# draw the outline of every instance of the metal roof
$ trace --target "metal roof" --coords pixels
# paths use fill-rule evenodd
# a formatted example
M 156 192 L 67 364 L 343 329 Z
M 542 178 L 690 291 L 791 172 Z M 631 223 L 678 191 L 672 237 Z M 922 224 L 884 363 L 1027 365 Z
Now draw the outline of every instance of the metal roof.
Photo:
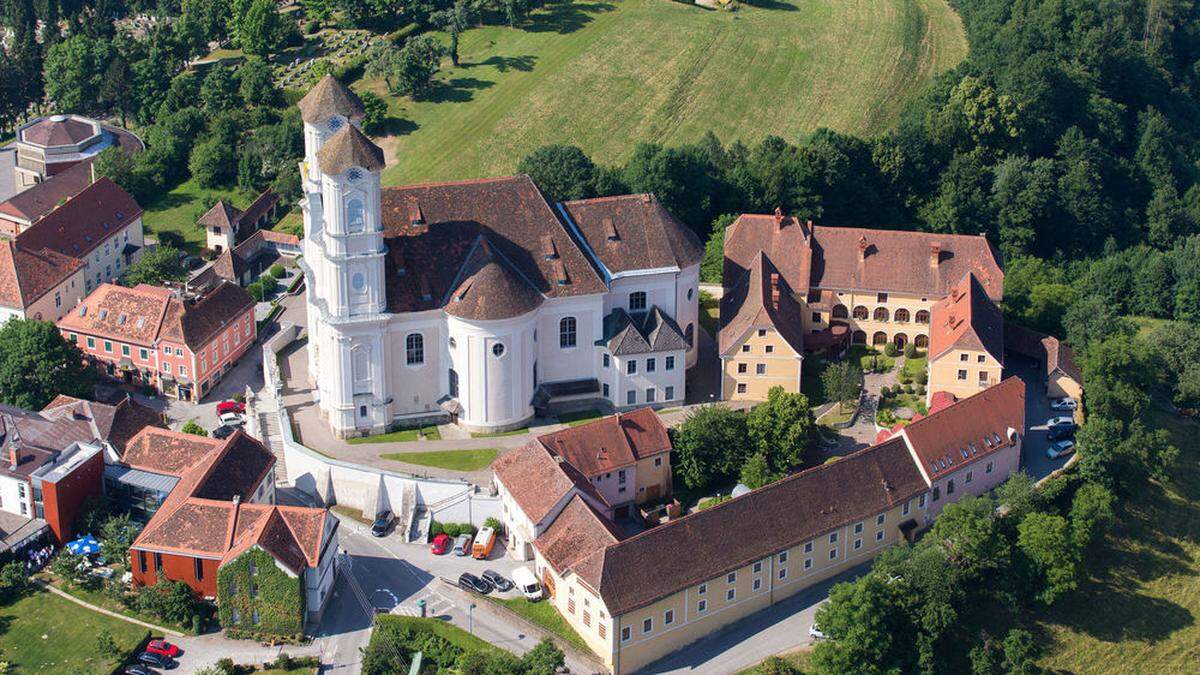
M 173 490 L 179 479 L 174 476 L 156 473 L 120 465 L 106 465 L 104 471 L 104 478 L 121 484 L 146 490 L 152 490 L 167 494 Z

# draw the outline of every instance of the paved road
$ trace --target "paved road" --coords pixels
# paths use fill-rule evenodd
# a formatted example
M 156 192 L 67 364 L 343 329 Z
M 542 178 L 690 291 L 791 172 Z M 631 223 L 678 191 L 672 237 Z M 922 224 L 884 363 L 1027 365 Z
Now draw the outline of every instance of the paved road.
M 490 608 L 483 599 L 474 598 L 440 581 L 439 576 L 455 579 L 465 570 L 480 574 L 485 569 L 494 569 L 507 576 L 520 564 L 505 557 L 499 547 L 487 562 L 451 556 L 433 556 L 425 545 L 403 543 L 395 534 L 379 539 L 370 536 L 365 525 L 347 518 L 341 518 L 340 544 L 353 560 L 351 571 L 375 611 L 417 616 L 419 599 L 426 601 L 427 615 L 448 621 L 504 649 L 521 654 L 534 647 L 543 635 L 526 630 Z M 339 583 L 318 634 L 327 641 L 325 653 L 332 670 L 340 672 L 359 672 L 359 647 L 365 646 L 369 638 L 370 617 L 343 582 Z M 590 661 L 568 653 L 567 666 L 575 673 L 589 673 L 596 670 Z M 471 610 L 472 599 L 477 608 Z
M 1051 410 L 1046 395 L 1045 381 L 1039 365 L 1033 360 L 1008 352 L 1005 356 L 1006 361 L 1005 376 L 1016 375 L 1026 383 L 1026 434 L 1022 450 L 1022 469 L 1037 480 L 1062 467 L 1068 461 L 1069 456 L 1052 460 L 1046 456 L 1046 451 L 1050 443 L 1045 422 L 1052 417 L 1068 414 Z
M 677 652 L 647 666 L 642 672 L 678 675 L 714 675 L 732 673 L 751 667 L 772 655 L 789 652 L 811 645 L 813 641 L 808 632 L 812 624 L 818 607 L 827 599 L 830 587 L 835 583 L 852 580 L 870 570 L 870 562 L 847 571 L 831 579 L 804 590 L 777 604 L 734 623 Z

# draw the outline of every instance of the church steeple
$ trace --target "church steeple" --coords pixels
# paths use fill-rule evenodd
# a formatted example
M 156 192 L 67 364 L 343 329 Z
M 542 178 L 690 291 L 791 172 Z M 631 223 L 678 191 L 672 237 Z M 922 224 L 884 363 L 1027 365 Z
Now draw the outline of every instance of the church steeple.
M 364 115 L 364 109 L 361 101 L 357 95 L 331 75 L 326 74 L 298 103 L 303 121 L 312 124 L 320 124 L 337 114 L 352 121 L 361 121 Z

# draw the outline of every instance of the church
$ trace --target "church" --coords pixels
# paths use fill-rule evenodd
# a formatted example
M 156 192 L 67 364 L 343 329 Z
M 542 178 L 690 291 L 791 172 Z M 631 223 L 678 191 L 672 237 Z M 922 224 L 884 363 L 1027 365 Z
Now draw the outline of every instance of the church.
M 527 175 L 382 188 L 383 152 L 359 130 L 364 108 L 356 95 L 328 75 L 299 102 L 304 129 L 305 159 L 301 162 L 304 228 L 302 267 L 306 282 L 309 374 L 324 417 L 338 436 L 351 437 L 433 422 L 453 421 L 472 431 L 500 431 L 522 427 L 535 415 L 590 400 L 620 409 L 679 404 L 685 399 L 685 370 L 696 362 L 699 270 L 704 248 L 696 235 L 649 194 L 625 195 L 552 204 Z

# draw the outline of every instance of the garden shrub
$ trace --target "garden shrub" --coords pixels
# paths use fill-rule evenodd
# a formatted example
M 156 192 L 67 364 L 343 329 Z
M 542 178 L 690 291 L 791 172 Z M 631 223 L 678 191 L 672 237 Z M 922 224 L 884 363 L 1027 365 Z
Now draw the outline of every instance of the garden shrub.
M 915 345 L 910 342 L 905 346 L 904 353 L 905 358 L 909 359 L 918 358 L 918 351 Z
M 886 356 L 894 358 L 898 355 L 899 351 L 897 347 L 894 343 L 889 342 L 885 345 L 884 349 L 884 353 Z
M 456 523 L 445 523 L 443 526 L 444 533 L 448 535 L 452 539 L 457 537 L 461 532 L 460 525 Z
M 435 520 L 430 522 L 429 535 L 430 540 L 440 534 L 444 534 L 445 532 L 443 524 L 440 522 Z
M 287 273 L 285 269 L 282 265 L 278 264 L 274 264 L 269 268 L 269 272 L 270 276 L 276 279 L 283 278 Z
M 926 385 L 928 382 L 928 373 L 924 370 L 917 372 L 915 379 L 917 383 L 921 385 Z
M 497 519 L 493 517 L 490 517 L 484 520 L 484 527 L 493 529 L 498 537 L 503 534 L 504 530 L 502 523 Z
M 927 393 L 926 387 L 922 384 L 918 384 L 915 389 L 915 393 L 918 395 L 923 396 Z

